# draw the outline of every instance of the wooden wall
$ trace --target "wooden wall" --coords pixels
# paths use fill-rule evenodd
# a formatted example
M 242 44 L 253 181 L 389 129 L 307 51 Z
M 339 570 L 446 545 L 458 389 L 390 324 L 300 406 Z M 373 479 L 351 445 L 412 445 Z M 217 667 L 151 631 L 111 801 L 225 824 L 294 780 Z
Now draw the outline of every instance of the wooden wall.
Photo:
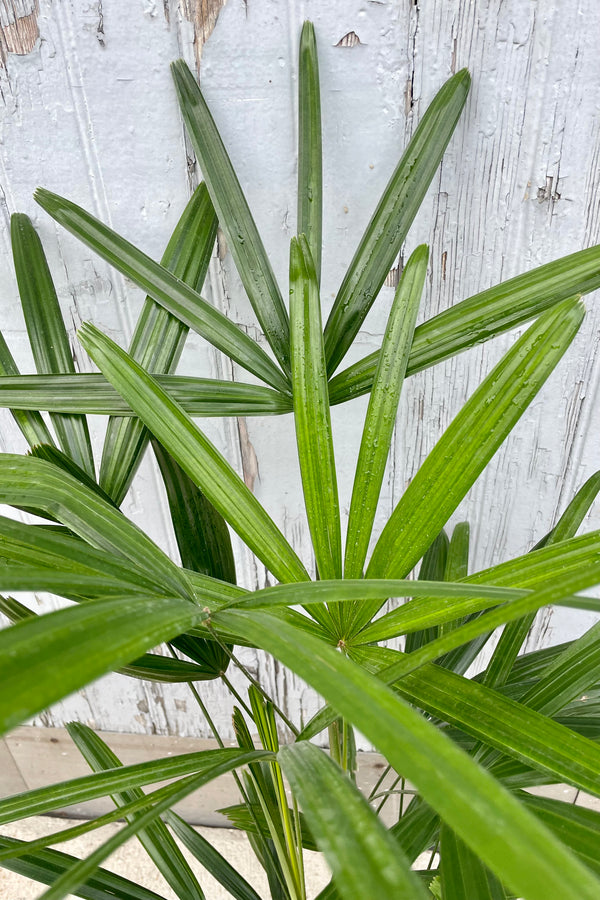
M 421 318 L 425 318 L 482 289 L 559 256 L 600 242 L 599 155 L 600 109 L 600 5 L 591 0 L 365 0 L 98 0 L 0 0 L 0 207 L 3 250 L 0 261 L 0 325 L 24 373 L 33 370 L 10 260 L 8 226 L 10 212 L 25 211 L 33 218 L 45 244 L 81 371 L 91 370 L 74 332 L 88 318 L 126 344 L 143 298 L 142 294 L 38 210 L 31 195 L 38 184 L 74 199 L 158 259 L 199 173 L 183 131 L 168 70 L 169 61 L 183 55 L 196 69 L 285 291 L 288 247 L 295 225 L 295 105 L 298 33 L 305 17 L 315 22 L 319 44 L 325 148 L 325 217 L 323 303 L 327 311 L 362 231 L 401 152 L 435 92 L 453 71 L 468 65 L 473 77 L 473 93 L 408 239 L 402 259 L 422 240 L 431 244 L 431 260 Z M 600 298 L 590 296 L 586 320 L 572 348 L 452 519 L 471 521 L 474 569 L 524 551 L 542 536 L 578 486 L 600 466 L 600 407 L 598 403 Z M 378 524 L 383 522 L 421 461 L 470 393 L 515 339 L 510 333 L 410 379 L 403 395 Z M 294 450 L 293 422 L 289 418 L 202 421 L 207 434 L 237 467 L 307 561 L 310 553 Z M 169 690 L 112 675 L 40 716 L 37 723 L 58 725 L 74 717 L 108 730 L 203 736 L 208 734 L 183 685 Z M 258 332 L 223 239 L 219 241 L 204 294 L 255 337 Z M 125 504 L 126 513 L 175 554 L 155 470 L 147 462 Z M 342 505 L 346 513 L 365 403 L 363 399 L 333 411 Z M 316 707 L 315 696 L 274 662 L 246 652 L 244 659 L 294 715 L 310 716 Z M 557 609 L 538 618 L 528 646 L 553 643 L 580 633 L 592 618 Z M 190 337 L 180 369 L 184 373 L 231 378 L 231 366 L 199 338 Z M 360 336 L 355 353 L 363 355 L 378 347 L 393 289 L 385 287 Z M 230 711 L 222 690 L 211 683 L 202 691 L 221 727 L 227 731 Z M 240 577 L 247 586 L 264 585 L 265 575 L 238 547 Z M 0 450 L 23 450 L 23 443 L 5 412 L 0 418 Z M 600 503 L 585 526 L 600 526 Z M 37 597 L 38 608 L 54 608 L 53 598 Z M 104 423 L 95 418 L 92 430 L 100 438 Z

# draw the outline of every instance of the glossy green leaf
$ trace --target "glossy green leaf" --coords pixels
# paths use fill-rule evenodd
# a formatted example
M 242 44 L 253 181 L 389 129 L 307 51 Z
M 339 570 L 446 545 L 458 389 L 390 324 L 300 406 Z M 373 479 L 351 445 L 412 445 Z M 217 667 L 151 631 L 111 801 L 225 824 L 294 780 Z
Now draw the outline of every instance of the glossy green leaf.
M 289 372 L 289 325 L 287 313 L 269 260 L 250 210 L 213 119 L 195 78 L 185 62 L 178 59 L 171 67 L 181 111 L 222 228 L 245 290 L 267 339 L 284 370 Z
M 565 781 L 595 795 L 600 794 L 600 749 L 597 744 L 581 736 L 574 731 L 476 682 L 450 672 L 438 666 L 429 665 L 395 682 L 394 689 L 406 700 L 432 715 L 461 729 L 473 737 L 535 769 L 540 773 L 538 783 L 543 783 L 545 774 L 550 773 L 553 781 Z M 353 657 L 383 680 L 387 680 L 395 660 L 406 659 L 405 655 L 383 648 L 365 648 L 353 650 Z
M 470 86 L 470 75 L 464 68 L 447 81 L 430 104 L 389 181 L 351 262 L 337 295 L 325 329 L 325 346 L 329 373 L 334 372 L 354 339 L 367 313 L 378 294 L 391 268 L 440 162 L 464 106 Z
M 295 795 L 298 799 L 317 842 L 331 868 L 337 891 L 345 900 L 379 900 L 383 897 L 393 897 L 399 900 L 427 900 L 427 891 L 410 868 L 410 864 L 358 789 L 334 762 L 323 751 L 306 741 L 280 749 L 279 760 Z
M 417 712 L 398 700 L 390 690 L 334 649 L 305 634 L 299 639 L 298 631 L 264 613 L 227 610 L 216 614 L 214 619 L 244 632 L 309 683 L 381 751 L 395 769 L 404 773 L 428 802 L 495 874 L 527 900 L 546 900 L 553 890 L 564 900 L 596 900 L 600 884 L 580 863 L 507 792 L 490 776 Z
M 563 257 L 501 283 L 454 305 L 416 328 L 406 375 L 412 375 L 493 337 L 532 320 L 551 307 L 574 295 L 588 293 L 600 287 L 600 244 Z M 379 350 L 349 367 L 330 381 L 330 400 L 333 405 L 369 392 L 375 372 Z
M 20 564 L 25 568 L 33 569 L 60 570 L 66 573 L 86 575 L 104 575 L 107 584 L 127 584 L 131 589 L 157 592 L 156 583 L 150 578 L 136 571 L 120 557 L 103 550 L 99 550 L 65 532 L 48 529 L 42 526 L 30 525 L 0 516 L 0 558 L 9 563 Z
M 95 491 L 90 490 L 70 475 L 44 460 L 3 453 L 0 457 L 0 502 L 11 504 L 26 504 L 49 512 L 95 547 L 129 560 L 131 567 L 140 571 L 144 578 L 151 577 L 162 590 L 191 597 L 191 589 L 184 573 L 138 528 L 110 504 L 105 502 Z
M 576 640 L 550 664 L 539 681 L 526 692 L 520 702 L 547 715 L 553 715 L 562 709 L 571 701 L 583 694 L 600 679 L 600 623 L 596 623 L 583 636 Z
M 99 867 L 86 883 L 77 887 L 77 896 L 85 900 L 166 900 L 162 896 L 127 879 Z M 30 852 L 14 859 L 4 859 L 0 864 L 4 868 L 43 884 L 50 885 L 79 860 L 75 857 L 56 850 L 46 849 Z M 0 852 L 12 848 L 23 848 L 24 842 L 12 838 L 0 836 Z
M 162 683 L 186 683 L 199 681 L 212 680 L 219 674 L 214 668 L 170 657 L 166 657 L 154 654 L 145 654 L 126 666 L 120 667 L 118 671 L 123 674 L 140 679 Z M 219 649 L 219 645 L 210 642 Z M 170 644 L 175 644 L 173 639 Z
M 64 412 L 77 412 L 124 417 L 136 415 L 101 373 L 70 376 L 22 376 L 0 377 L 0 407 L 11 408 L 16 414 L 21 410 L 44 410 Z M 233 416 L 276 415 L 292 412 L 292 397 L 265 387 L 241 383 L 174 375 L 158 375 L 154 376 L 159 384 L 192 416 Z M 52 438 L 36 431 L 31 435 L 34 443 L 49 443 Z
M 12 415 L 21 432 L 31 448 L 39 443 L 54 444 L 53 439 L 43 419 L 38 410 L 44 408 L 34 404 L 30 412 L 17 408 L 11 410 Z M 2 334 L 0 332 L 0 383 L 6 376 L 13 377 L 19 377 L 19 371 Z
M 73 355 L 64 323 L 53 282 L 41 242 L 29 218 L 25 214 L 15 213 L 11 218 L 11 239 L 17 280 L 22 307 L 33 356 L 37 370 L 41 374 L 75 373 Z M 51 420 L 63 450 L 89 475 L 94 476 L 94 463 L 90 437 L 85 417 L 77 415 L 52 414 Z
M 0 631 L 0 682 L 3 686 L 0 698 L 0 734 L 6 731 L 108 671 L 128 663 L 150 648 L 187 630 L 206 616 L 199 607 L 181 598 L 151 598 L 138 596 L 102 599 L 26 620 Z
M 81 482 L 88 488 L 96 493 L 107 503 L 115 507 L 115 505 L 112 499 L 87 472 L 86 472 L 70 457 L 52 445 L 43 444 L 33 447 L 29 454 L 35 458 L 42 459 L 63 470 Z
M 309 578 L 299 559 L 275 524 L 228 463 L 185 413 L 136 362 L 93 326 L 86 324 L 79 331 L 80 338 L 90 356 L 136 412 L 139 417 L 232 527 L 280 581 L 303 580 Z
M 495 877 L 465 845 L 449 827 L 443 826 L 441 830 L 440 849 L 440 878 L 442 890 L 442 897 L 446 900 L 471 900 L 507 900 L 507 893 Z
M 491 633 L 497 628 L 528 613 L 554 603 L 573 592 L 582 591 L 600 583 L 600 559 L 594 558 L 575 572 L 558 573 L 550 577 L 529 595 L 519 599 L 511 601 L 466 622 L 403 658 L 388 674 L 390 680 L 400 678 L 427 662 L 432 662 L 451 650 L 469 642 L 480 635 Z
M 313 23 L 305 20 L 301 33 L 299 53 L 298 104 L 298 195 L 297 234 L 305 234 L 314 264 L 317 281 L 320 284 L 321 272 L 322 229 L 322 147 L 320 90 L 316 38 Z
M 554 799 L 534 796 L 525 792 L 519 795 L 523 803 L 540 818 L 542 822 L 556 834 L 591 870 L 600 876 L 600 857 L 598 853 L 598 848 L 600 840 L 600 814 L 596 811 L 584 808 Z
M 137 838 L 166 881 L 179 897 L 185 897 L 191 900 L 204 900 L 205 895 L 189 865 L 164 822 L 160 819 L 156 819 L 137 832 Z M 67 727 L 70 736 L 90 767 L 95 772 L 122 767 L 121 761 L 93 730 L 80 723 L 70 723 Z M 143 798 L 144 794 L 140 787 L 124 789 L 111 795 L 116 807 L 123 807 L 128 803 Z M 137 813 L 125 819 L 130 823 L 135 823 Z
M 367 570 L 367 577 L 404 576 L 411 570 L 502 443 L 565 352 L 580 326 L 583 315 L 581 304 L 575 301 L 567 301 L 540 317 L 516 343 L 476 390 L 450 425 L 422 465 L 390 517 L 377 543 Z
M 89 856 L 80 861 L 66 872 L 41 896 L 39 900 L 60 900 L 77 889 L 78 885 L 86 881 L 97 868 L 101 862 L 128 840 L 156 820 L 159 815 L 203 785 L 228 772 L 245 764 L 255 758 L 255 753 L 243 754 L 214 765 L 200 774 L 189 776 L 117 809 L 113 815 L 125 815 L 140 810 L 140 815 L 135 817 L 135 821 L 129 823 L 100 846 Z M 77 828 L 68 830 L 82 833 L 97 826 L 101 819 L 106 821 L 112 818 L 109 814 Z M 61 832 L 61 840 L 65 839 L 67 832 Z M 50 837 L 56 840 L 57 834 Z
M 363 430 L 350 505 L 344 568 L 345 578 L 362 577 L 396 419 L 397 409 L 404 378 L 427 268 L 429 253 L 427 245 L 420 245 L 411 255 L 397 288 L 383 339 L 379 361 L 373 384 Z
M 302 234 L 298 239 L 292 238 L 290 249 L 290 313 L 292 382 L 297 446 L 306 510 L 319 576 L 324 579 L 339 578 L 342 572 L 341 530 L 337 484 L 327 389 L 327 379 L 321 322 L 319 289 L 314 266 L 306 239 Z
M 532 625 L 536 614 L 532 613 L 518 621 L 512 622 L 503 630 L 486 671 L 485 681 L 491 686 L 502 684 L 506 681 Z M 569 504 L 554 528 L 535 546 L 534 550 L 564 541 L 574 536 L 600 489 L 600 471 L 588 479 Z
M 194 192 L 175 228 L 161 261 L 162 265 L 195 290 L 201 292 L 216 238 L 217 220 L 205 185 L 201 183 Z M 189 328 L 150 297 L 147 297 L 133 334 L 129 353 L 145 368 L 154 373 L 168 373 L 176 368 Z M 101 485 L 114 499 L 117 505 L 121 503 L 130 485 L 147 443 L 148 435 L 141 422 L 112 418 L 108 423 L 103 449 L 99 479 Z
M 600 551 L 600 532 L 596 531 L 586 535 L 540 549 L 473 574 L 466 578 L 463 584 L 493 585 L 499 587 L 535 588 L 548 581 L 557 570 L 564 574 L 575 573 L 582 567 L 594 561 Z M 363 629 L 359 638 L 365 642 L 385 640 L 403 633 L 419 622 L 424 627 L 445 622 L 479 611 L 484 608 L 484 604 L 475 604 L 467 600 L 449 604 L 437 601 L 433 595 L 427 600 L 416 599 L 410 604 L 391 611 Z M 586 609 L 586 598 L 580 595 L 574 603 L 568 596 L 556 601 L 561 605 L 569 606 L 581 604 L 579 608 Z M 596 609 L 596 602 L 590 597 L 590 606 Z
M 41 787 L 0 799 L 0 825 L 36 815 L 42 815 L 59 810 L 68 805 L 76 805 L 124 790 L 148 785 L 169 779 L 178 778 L 203 771 L 230 758 L 235 759 L 239 754 L 238 748 L 227 748 L 223 750 L 211 750 L 182 754 L 119 767 L 113 770 L 82 776 L 55 784 Z
M 79 238 L 118 270 L 133 281 L 158 303 L 172 314 L 257 377 L 279 390 L 286 392 L 289 387 L 282 373 L 257 343 L 215 308 L 201 298 L 198 293 L 126 240 L 72 202 L 39 187 L 35 193 L 35 199 L 57 222 Z

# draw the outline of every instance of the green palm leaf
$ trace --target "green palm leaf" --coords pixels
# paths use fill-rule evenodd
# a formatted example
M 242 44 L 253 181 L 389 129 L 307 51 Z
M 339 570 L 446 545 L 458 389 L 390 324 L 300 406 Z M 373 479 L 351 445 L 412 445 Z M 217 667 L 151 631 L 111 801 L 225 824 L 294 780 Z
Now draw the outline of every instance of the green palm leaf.
M 280 531 L 237 474 L 184 412 L 135 361 L 93 326 L 86 324 L 79 331 L 80 338 L 90 356 L 149 429 L 240 536 L 280 581 L 303 580 L 309 578 L 300 561 Z
M 257 228 L 216 126 L 196 80 L 185 61 L 179 60 L 171 64 L 172 73 L 182 114 L 215 208 L 243 285 L 266 337 L 285 372 L 289 372 L 289 321 L 282 297 Z
M 470 75 L 465 68 L 447 81 L 430 104 L 394 172 L 383 194 L 357 249 L 339 290 L 325 329 L 325 347 L 329 373 L 334 372 L 354 339 L 367 313 L 377 296 L 402 245 L 455 128 L 467 97 L 470 85 Z
M 421 467 L 390 517 L 377 543 L 367 570 L 367 577 L 404 576 L 411 570 L 489 461 L 563 355 L 581 324 L 583 313 L 581 305 L 575 301 L 566 301 L 539 318 L 517 342 L 481 384 L 451 424 Z
M 288 384 L 280 370 L 260 347 L 229 319 L 200 297 L 198 293 L 115 232 L 73 203 L 42 188 L 37 188 L 34 198 L 56 221 L 80 239 L 145 291 L 149 296 L 172 314 L 257 377 L 279 390 L 288 391 Z
M 201 183 L 192 196 L 175 228 L 161 261 L 174 275 L 199 292 L 203 286 L 217 232 L 217 220 L 205 185 Z M 188 331 L 188 327 L 147 296 L 130 344 L 130 354 L 145 368 L 153 372 L 168 373 L 176 368 Z M 147 432 L 139 421 L 125 421 L 119 418 L 110 418 L 104 442 L 99 480 L 104 489 L 113 497 L 117 505 L 121 503 L 130 485 L 148 440 Z
M 36 368 L 40 374 L 74 373 L 75 369 L 72 352 L 60 309 L 53 282 L 40 239 L 27 215 L 16 213 L 11 218 L 11 235 L 16 274 L 21 302 Z M 85 417 L 78 415 L 52 414 L 51 419 L 63 450 L 89 475 L 94 476 L 94 463 L 89 432 Z

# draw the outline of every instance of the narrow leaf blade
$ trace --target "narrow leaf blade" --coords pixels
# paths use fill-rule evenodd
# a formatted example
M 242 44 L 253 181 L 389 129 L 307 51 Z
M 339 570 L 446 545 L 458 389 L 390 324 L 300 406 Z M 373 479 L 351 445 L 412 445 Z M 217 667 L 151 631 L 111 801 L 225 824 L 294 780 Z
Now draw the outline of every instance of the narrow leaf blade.
M 325 345 L 329 373 L 334 372 L 354 339 L 367 313 L 378 294 L 398 253 L 443 155 L 466 101 L 470 85 L 470 74 L 464 68 L 446 82 L 428 108 L 395 170 L 383 194 L 354 256 L 337 295 L 325 329 Z
M 21 302 L 36 368 L 40 374 L 75 373 L 72 353 L 53 282 L 41 242 L 29 218 L 23 214 L 15 213 L 11 218 L 11 237 L 15 267 Z M 90 476 L 94 476 L 94 463 L 90 437 L 85 416 L 54 414 L 51 418 L 63 450 Z
M 193 481 L 197 484 L 214 506 L 280 581 L 303 580 L 309 578 L 299 559 L 273 521 L 251 493 L 241 479 L 177 404 L 162 390 L 154 379 L 113 342 L 88 323 L 80 331 L 80 338 L 90 356 L 145 424 Z
M 157 302 L 232 359 L 262 380 L 285 393 L 288 389 L 287 381 L 278 368 L 257 343 L 220 312 L 201 298 L 199 294 L 133 245 L 75 204 L 42 188 L 37 188 L 34 199 L 60 224 L 89 246 L 118 270 L 132 280 Z
M 289 372 L 289 321 L 282 297 L 257 228 L 216 126 L 196 80 L 185 62 L 178 59 L 171 67 L 181 111 L 204 177 L 243 285 L 267 339 L 285 372 Z

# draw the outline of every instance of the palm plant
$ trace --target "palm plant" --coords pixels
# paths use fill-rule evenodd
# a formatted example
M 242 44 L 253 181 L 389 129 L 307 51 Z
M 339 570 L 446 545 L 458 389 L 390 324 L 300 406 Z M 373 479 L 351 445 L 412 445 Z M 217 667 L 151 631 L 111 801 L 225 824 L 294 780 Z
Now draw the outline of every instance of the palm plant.
M 0 721 L 2 733 L 109 670 L 162 682 L 188 682 L 221 748 L 124 767 L 93 730 L 76 723 L 68 729 L 93 774 L 2 799 L 1 824 L 102 796 L 113 797 L 115 811 L 33 842 L 0 837 L 0 864 L 48 885 L 43 900 L 66 897 L 156 900 L 160 895 L 101 868 L 106 856 L 135 834 L 179 899 L 205 896 L 173 837 L 177 837 L 237 900 L 257 900 L 256 891 L 212 846 L 171 810 L 174 803 L 225 771 L 235 771 L 242 801 L 225 812 L 246 833 L 267 874 L 272 898 L 300 900 L 306 896 L 303 849 L 319 847 L 331 867 L 332 879 L 319 898 L 396 898 L 594 900 L 600 895 L 600 813 L 528 794 L 527 787 L 562 782 L 600 796 L 600 625 L 567 644 L 519 656 L 535 614 L 549 604 L 599 611 L 600 601 L 580 593 L 600 582 L 600 532 L 574 536 L 600 487 L 600 472 L 583 485 L 546 537 L 528 554 L 470 574 L 468 523 L 445 533 L 446 522 L 567 350 L 583 319 L 580 295 L 600 287 L 600 246 L 570 255 L 471 297 L 414 328 L 429 257 L 425 245 L 414 250 L 398 284 L 380 351 L 337 372 L 398 253 L 464 106 L 471 79 L 463 69 L 440 88 L 394 172 L 349 267 L 323 329 L 320 305 L 322 175 L 318 68 L 314 31 L 306 22 L 301 37 L 299 73 L 298 234 L 290 243 L 289 313 L 231 163 L 196 81 L 182 61 L 172 67 L 180 106 L 205 179 L 188 204 L 159 264 L 72 202 L 40 189 L 36 199 L 48 213 L 148 293 L 128 352 L 88 323 L 78 335 L 100 374 L 75 374 L 53 284 L 39 238 L 25 215 L 13 216 L 12 237 L 19 290 L 38 375 L 21 376 L 5 342 L 0 341 L 0 405 L 9 408 L 31 447 L 29 456 L 0 455 L 0 501 L 45 518 L 43 525 L 0 518 L 0 590 L 49 590 L 72 603 L 42 617 L 8 595 L 0 599 L 0 610 L 14 623 L 0 633 Z M 404 378 L 529 320 L 531 324 L 473 394 L 434 447 L 376 539 L 372 531 Z M 193 421 L 197 416 L 293 414 L 316 578 L 238 475 Z M 239 666 L 234 645 L 265 649 L 316 689 L 326 703 L 308 724 L 293 723 L 254 680 L 233 714 L 238 748 L 226 748 L 195 683 L 222 676 L 230 665 Z M 182 565 L 171 560 L 118 509 L 150 441 L 164 480 Z M 200 296 L 219 221 L 271 354 Z M 330 406 L 370 393 L 344 545 L 331 434 Z M 356 787 L 355 727 L 378 749 L 411 802 L 401 804 L 398 821 L 387 829 L 374 809 L 379 784 L 368 799 Z M 190 327 L 261 382 L 225 382 L 173 374 Z M 252 592 L 237 583 L 228 525 L 273 575 L 277 585 Z M 125 826 L 82 861 L 48 847 L 121 818 Z M 87 423 L 88 414 L 110 415 L 98 476 Z M 503 628 L 487 669 L 472 679 L 464 675 L 484 645 Z M 413 861 L 425 850 L 433 854 L 427 871 L 414 872 Z M 310 742 L 327 729 L 330 754 Z M 381 645 L 403 636 L 403 652 Z M 141 788 L 168 779 L 170 783 L 147 794 Z M 383 607 L 395 597 L 410 598 L 401 606 Z M 166 642 L 170 657 L 149 651 Z M 54 436 L 39 411 L 49 411 Z M 407 577 L 421 561 L 418 580 Z

